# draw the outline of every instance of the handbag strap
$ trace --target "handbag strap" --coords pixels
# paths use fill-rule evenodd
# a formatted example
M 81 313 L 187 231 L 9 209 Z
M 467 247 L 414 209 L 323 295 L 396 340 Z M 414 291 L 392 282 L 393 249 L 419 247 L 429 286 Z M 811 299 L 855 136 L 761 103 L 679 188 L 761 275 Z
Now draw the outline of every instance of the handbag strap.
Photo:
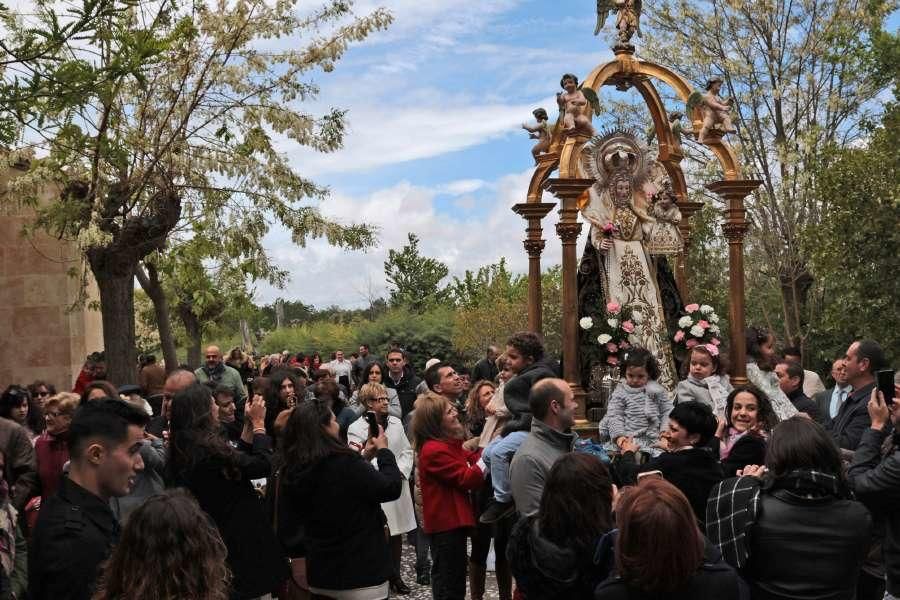
M 274 497 L 273 520 L 273 527 L 276 537 L 278 533 L 278 519 L 280 498 L 281 476 L 281 468 L 274 474 L 275 480 L 275 493 Z

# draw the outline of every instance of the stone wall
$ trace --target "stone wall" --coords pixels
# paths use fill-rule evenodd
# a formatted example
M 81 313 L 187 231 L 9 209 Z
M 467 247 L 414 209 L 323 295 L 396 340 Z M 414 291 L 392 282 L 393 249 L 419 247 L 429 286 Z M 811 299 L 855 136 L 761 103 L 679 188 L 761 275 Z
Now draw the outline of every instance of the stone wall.
M 72 243 L 58 240 L 43 233 L 25 239 L 20 233 L 33 214 L 30 209 L 20 209 L 14 199 L 2 195 L 8 180 L 18 173 L 14 170 L 0 174 L 0 390 L 12 383 L 27 384 L 38 378 L 55 385 L 58 391 L 70 390 L 87 354 L 103 348 L 101 317 L 99 311 L 83 307 L 71 309 L 81 286 L 80 278 L 69 276 L 69 270 L 82 268 L 78 253 Z M 99 298 L 92 281 L 88 288 L 89 298 Z

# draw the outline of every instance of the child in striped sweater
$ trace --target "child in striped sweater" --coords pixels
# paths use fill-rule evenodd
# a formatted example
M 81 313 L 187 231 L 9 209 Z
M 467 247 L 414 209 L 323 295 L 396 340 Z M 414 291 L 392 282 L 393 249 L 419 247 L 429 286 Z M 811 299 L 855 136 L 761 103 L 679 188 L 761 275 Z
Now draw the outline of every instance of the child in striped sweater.
M 642 348 L 635 348 L 629 352 L 620 367 L 622 379 L 610 397 L 606 414 L 600 424 L 600 441 L 605 443 L 608 450 L 620 452 L 623 445 L 630 441 L 636 443 L 642 451 L 654 456 L 658 455 L 662 450 L 655 446 L 659 440 L 660 432 L 667 428 L 668 416 L 674 406 L 665 389 L 656 382 L 659 375 L 658 363 L 649 351 Z

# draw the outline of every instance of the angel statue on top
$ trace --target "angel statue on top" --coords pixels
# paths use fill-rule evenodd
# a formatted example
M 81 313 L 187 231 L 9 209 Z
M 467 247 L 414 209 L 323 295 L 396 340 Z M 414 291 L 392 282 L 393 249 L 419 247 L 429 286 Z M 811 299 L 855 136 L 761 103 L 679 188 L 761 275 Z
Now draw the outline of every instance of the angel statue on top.
M 703 115 L 703 120 L 701 128 L 698 134 L 698 142 L 705 143 L 721 138 L 725 134 L 737 132 L 731 118 L 731 110 L 734 104 L 734 98 L 723 100 L 719 95 L 723 80 L 719 77 L 713 77 L 707 81 L 704 94 L 696 90 L 689 96 L 686 104 L 687 114 L 691 115 L 694 108 L 699 107 Z
M 616 11 L 617 46 L 624 47 L 631 47 L 630 40 L 636 34 L 641 38 L 640 23 L 640 17 L 642 9 L 642 0 L 597 0 L 597 22 L 595 27 L 594 36 L 598 35 L 610 13 Z
M 591 227 L 586 250 L 579 273 L 579 311 L 586 314 L 598 303 L 614 302 L 629 307 L 640 315 L 631 341 L 653 353 L 660 366 L 659 384 L 673 392 L 677 380 L 671 345 L 668 334 L 668 322 L 676 320 L 682 305 L 673 274 L 664 257 L 651 258 L 649 235 L 661 227 L 667 230 L 676 216 L 668 205 L 657 207 L 651 205 L 650 198 L 662 190 L 661 167 L 631 132 L 616 129 L 594 138 L 583 148 L 579 176 L 595 180 L 580 206 L 581 214 Z M 653 212 L 669 222 L 659 222 Z
M 560 84 L 564 91 L 557 94 L 557 98 L 562 120 L 562 131 L 564 135 L 579 134 L 593 137 L 595 131 L 591 122 L 591 113 L 598 115 L 601 113 L 598 96 L 594 90 L 578 85 L 578 79 L 574 74 L 566 73 L 561 77 Z

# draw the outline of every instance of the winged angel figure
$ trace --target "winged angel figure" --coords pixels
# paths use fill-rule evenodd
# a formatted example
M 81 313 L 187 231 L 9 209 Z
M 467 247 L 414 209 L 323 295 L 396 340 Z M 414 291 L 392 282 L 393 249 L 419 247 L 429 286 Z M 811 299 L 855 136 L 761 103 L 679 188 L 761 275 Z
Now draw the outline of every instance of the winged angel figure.
M 562 76 L 560 84 L 564 91 L 557 94 L 557 100 L 562 118 L 562 129 L 565 134 L 573 134 L 578 133 L 593 136 L 595 132 L 591 122 L 591 114 L 600 115 L 601 111 L 598 96 L 593 89 L 578 84 L 578 78 L 573 74 L 567 73 Z
M 641 38 L 640 23 L 640 18 L 642 7 L 642 0 L 597 0 L 597 20 L 594 35 L 598 35 L 604 23 L 612 11 L 617 11 L 616 27 L 618 34 L 618 45 L 627 46 L 635 33 Z

